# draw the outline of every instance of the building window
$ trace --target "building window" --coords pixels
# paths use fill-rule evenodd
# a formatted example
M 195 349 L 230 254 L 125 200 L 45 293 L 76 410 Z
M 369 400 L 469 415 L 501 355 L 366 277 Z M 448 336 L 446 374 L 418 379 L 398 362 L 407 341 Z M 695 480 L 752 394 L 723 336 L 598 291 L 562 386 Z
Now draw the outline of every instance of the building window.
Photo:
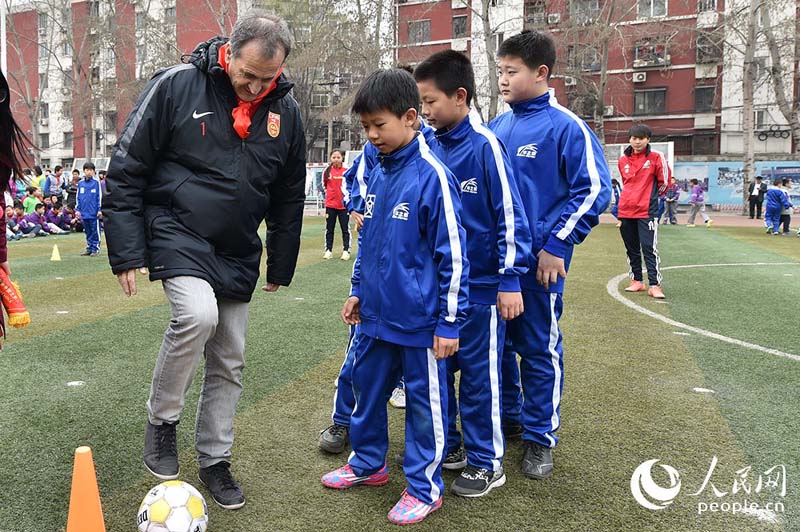
M 715 63 L 720 61 L 721 57 L 721 39 L 714 35 L 699 34 L 696 39 L 696 62 L 700 64 Z
M 117 115 L 116 111 L 109 111 L 104 114 L 104 127 L 105 131 L 116 131 Z
M 769 72 L 769 68 L 767 64 L 767 57 L 756 57 L 753 59 L 754 67 L 754 80 L 757 81 L 762 79 L 766 77 Z
M 73 55 L 72 52 L 73 49 L 71 44 L 69 41 L 65 41 L 63 45 L 63 55 L 66 57 L 70 57 Z
M 692 155 L 710 155 L 718 153 L 717 144 L 717 135 L 713 134 L 696 134 L 692 136 Z
M 716 0 L 698 0 L 697 11 L 699 12 L 716 11 Z
M 754 125 L 756 129 L 765 129 L 769 123 L 768 116 L 769 116 L 766 110 L 760 109 L 762 110 L 754 110 Z
M 715 87 L 711 86 L 706 87 L 695 87 L 694 96 L 695 94 L 695 111 L 699 113 L 709 113 L 714 111 L 714 105 Z
M 44 119 L 48 119 L 49 117 L 49 104 L 45 102 L 44 102 L 40 104 L 40 118 Z
M 410 21 L 408 24 L 408 29 L 409 43 L 422 43 L 430 41 L 430 20 L 424 20 L 420 21 Z
M 664 66 L 669 65 L 669 57 L 666 46 L 662 40 L 657 38 L 646 38 L 637 42 L 634 48 L 634 57 L 633 68 L 660 66 Z
M 576 23 L 583 24 L 589 24 L 593 22 L 597 16 L 599 11 L 599 5 L 598 0 L 574 0 L 569 3 L 570 16 Z
M 40 136 L 39 148 L 44 150 L 45 149 L 49 149 L 50 147 L 50 138 L 49 133 L 41 133 Z
M 100 79 L 100 68 L 98 67 L 92 67 L 90 71 L 90 79 L 93 84 L 99 83 Z
M 39 73 L 39 84 L 40 90 L 48 88 L 48 75 L 45 73 Z
M 173 5 L 173 7 L 168 7 L 164 9 L 164 16 L 165 22 L 170 23 L 174 23 L 176 18 L 176 9 Z
M 141 11 L 136 13 L 135 24 L 135 29 L 140 31 L 144 29 L 146 24 L 146 13 Z
M 599 54 L 597 50 L 593 48 L 581 47 L 579 50 L 572 46 L 569 46 L 567 50 L 567 62 L 569 69 L 575 71 L 579 70 L 594 72 L 599 71 L 601 67 Z
M 638 0 L 638 18 L 662 17 L 667 15 L 667 0 Z
M 45 60 L 47 56 L 48 51 L 47 47 L 45 43 L 39 43 L 38 50 L 38 56 L 40 60 Z
M 523 29 L 534 29 L 546 26 L 547 18 L 546 6 L 544 0 L 526 0 L 524 4 L 524 25 Z
M 73 81 L 71 76 L 69 72 L 64 72 L 63 75 L 63 82 L 62 84 L 63 88 L 68 90 L 72 88 L 73 86 Z
M 63 135 L 63 148 L 66 149 L 73 149 L 73 133 L 71 132 L 64 132 Z
M 68 122 L 72 120 L 72 115 L 71 111 L 70 102 L 62 102 L 61 107 L 61 115 L 64 120 Z
M 648 115 L 665 113 L 666 88 L 662 89 L 656 89 L 640 90 L 634 91 L 634 115 Z
M 311 107 L 317 109 L 328 108 L 329 94 L 325 93 L 313 93 L 311 100 Z
M 48 18 L 47 13 L 38 13 L 38 29 L 40 35 L 45 35 L 47 32 L 48 22 Z
M 452 18 L 453 28 L 453 38 L 463 38 L 467 37 L 467 16 L 456 16 Z
M 89 3 L 89 16 L 92 17 L 99 17 L 100 15 L 100 2 L 98 1 L 93 1 Z

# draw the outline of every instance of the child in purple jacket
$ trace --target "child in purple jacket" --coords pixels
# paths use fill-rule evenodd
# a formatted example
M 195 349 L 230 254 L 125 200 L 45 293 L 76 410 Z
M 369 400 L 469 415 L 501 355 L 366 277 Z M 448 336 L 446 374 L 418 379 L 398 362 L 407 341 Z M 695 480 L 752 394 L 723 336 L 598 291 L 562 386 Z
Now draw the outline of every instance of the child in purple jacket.
M 56 202 L 52 204 L 51 209 L 44 213 L 44 217 L 46 222 L 51 228 L 54 227 L 61 230 L 61 233 L 67 233 L 71 232 L 70 220 L 67 218 L 62 210 L 62 206 L 60 202 Z M 58 231 L 54 231 L 53 232 L 58 233 Z
M 687 225 L 687 227 L 695 227 L 695 218 L 699 212 L 708 228 L 714 223 L 705 213 L 705 200 L 703 187 L 699 183 L 698 179 L 691 179 L 690 183 L 691 183 L 690 213 Z

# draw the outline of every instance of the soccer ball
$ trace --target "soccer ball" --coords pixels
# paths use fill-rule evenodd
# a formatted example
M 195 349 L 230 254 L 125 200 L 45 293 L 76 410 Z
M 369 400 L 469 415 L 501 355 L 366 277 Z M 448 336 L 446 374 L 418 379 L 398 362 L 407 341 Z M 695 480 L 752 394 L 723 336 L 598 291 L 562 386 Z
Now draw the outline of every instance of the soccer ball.
M 139 532 L 205 532 L 207 527 L 208 515 L 206 503 L 203 497 L 191 484 L 178 480 L 170 480 L 156 486 L 150 490 L 144 498 L 139 508 L 137 519 L 138 528 Z

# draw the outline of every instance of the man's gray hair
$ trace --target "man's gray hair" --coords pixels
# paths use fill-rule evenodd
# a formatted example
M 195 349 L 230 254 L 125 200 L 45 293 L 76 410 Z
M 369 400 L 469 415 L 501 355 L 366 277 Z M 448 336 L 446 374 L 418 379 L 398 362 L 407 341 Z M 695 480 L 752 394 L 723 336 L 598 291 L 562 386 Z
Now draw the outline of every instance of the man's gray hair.
M 280 17 L 264 11 L 255 10 L 250 12 L 243 17 L 238 19 L 233 28 L 230 38 L 230 49 L 233 57 L 239 57 L 242 47 L 251 41 L 257 41 L 260 47 L 260 51 L 263 57 L 268 58 L 274 57 L 280 46 L 288 57 L 292 47 L 292 36 L 286 21 Z

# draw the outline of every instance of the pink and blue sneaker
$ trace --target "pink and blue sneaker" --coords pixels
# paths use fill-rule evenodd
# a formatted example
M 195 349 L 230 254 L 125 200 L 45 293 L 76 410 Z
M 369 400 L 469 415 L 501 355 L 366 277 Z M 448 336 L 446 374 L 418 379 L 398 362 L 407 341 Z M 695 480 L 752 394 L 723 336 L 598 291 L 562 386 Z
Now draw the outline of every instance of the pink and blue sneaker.
M 377 472 L 371 475 L 361 476 L 356 475 L 350 465 L 346 464 L 345 466 L 334 471 L 330 472 L 323 476 L 321 480 L 323 485 L 329 488 L 336 489 L 346 489 L 357 485 L 374 486 L 382 486 L 388 483 L 389 479 L 389 474 L 388 465 L 386 464 Z
M 428 504 L 421 501 L 404 490 L 400 499 L 389 513 L 388 518 L 390 522 L 400 525 L 408 525 L 417 523 L 422 521 L 431 513 L 441 507 L 442 501 L 441 497 L 432 504 Z

